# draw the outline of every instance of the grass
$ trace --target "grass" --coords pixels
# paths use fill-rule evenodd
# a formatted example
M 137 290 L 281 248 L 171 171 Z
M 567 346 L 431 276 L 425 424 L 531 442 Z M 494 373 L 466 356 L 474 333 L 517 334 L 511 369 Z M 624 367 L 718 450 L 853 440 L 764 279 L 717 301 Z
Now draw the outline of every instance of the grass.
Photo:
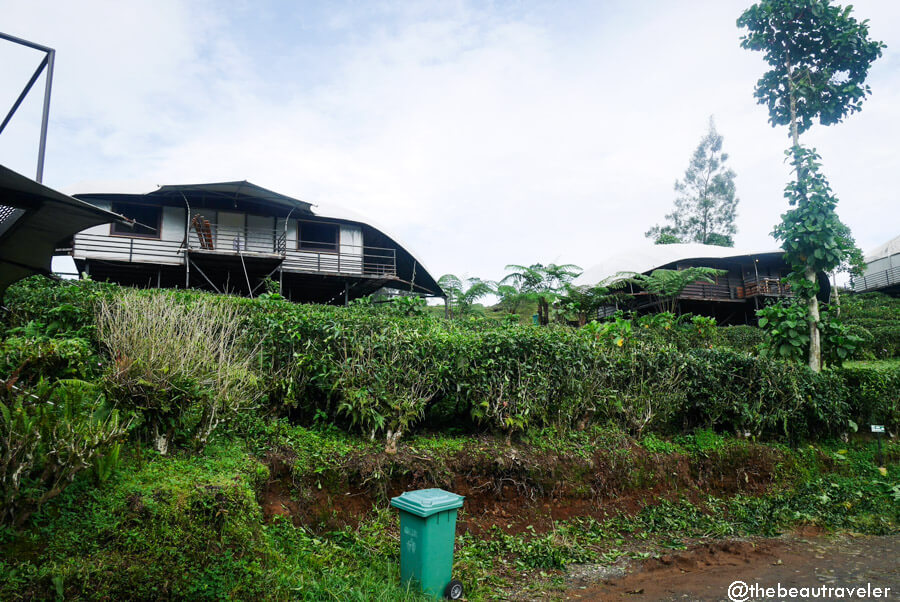
M 844 362 L 843 366 L 848 367 L 881 370 L 893 370 L 900 369 L 900 358 L 889 358 L 891 359 L 849 361 Z
M 264 522 L 260 507 L 262 490 L 273 477 L 262 460 L 262 452 L 289 447 L 295 454 L 293 477 L 299 495 L 315 483 L 315 474 L 348 470 L 348 461 L 384 458 L 378 446 L 332 429 L 308 429 L 280 421 L 259 420 L 238 430 L 222 431 L 204 452 L 162 456 L 145 447 L 132 446 L 113 477 L 99 487 L 86 474 L 34 517 L 26 533 L 0 532 L 0 599 L 52 598 L 57 591 L 72 599 L 144 597 L 333 600 L 418 600 L 422 597 L 399 583 L 399 533 L 396 513 L 380 500 L 352 526 L 316 530 L 282 519 Z M 887 471 L 878 470 L 873 442 L 834 442 L 791 448 L 779 447 L 781 479 L 763 495 L 699 493 L 689 497 L 645 495 L 643 508 L 633 514 L 612 512 L 605 518 L 577 517 L 513 533 L 499 525 L 483 535 L 466 534 L 458 536 L 454 576 L 465 582 L 469 600 L 529 595 L 548 598 L 564 592 L 566 567 L 572 563 L 610 564 L 622 557 L 646 558 L 684 547 L 696 538 L 774 535 L 801 523 L 871 534 L 897 532 L 900 525 L 900 445 L 893 441 L 886 444 Z M 626 444 L 620 453 L 633 454 L 636 448 L 622 433 L 600 427 L 580 433 L 538 432 L 519 445 L 518 463 L 554 456 L 560 465 L 591 461 L 591 449 Z M 650 455 L 694 458 L 700 463 L 716 456 L 740 463 L 749 444 L 745 441 L 703 431 L 671 440 L 653 435 L 638 442 Z M 400 452 L 430 458 L 449 466 L 458 454 L 473 452 L 489 458 L 509 452 L 501 438 L 431 435 L 410 438 Z M 573 479 L 578 473 L 557 472 L 557 479 Z M 641 470 L 623 460 L 624 470 Z M 404 478 L 402 471 L 382 479 Z

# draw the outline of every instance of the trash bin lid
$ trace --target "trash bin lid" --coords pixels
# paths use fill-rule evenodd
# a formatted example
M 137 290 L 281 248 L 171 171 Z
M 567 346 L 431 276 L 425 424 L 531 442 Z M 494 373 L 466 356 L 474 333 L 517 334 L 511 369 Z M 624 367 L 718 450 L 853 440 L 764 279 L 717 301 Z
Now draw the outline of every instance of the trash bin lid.
M 427 517 L 440 512 L 458 508 L 463 505 L 464 496 L 460 495 L 437 488 L 432 488 L 420 490 L 409 491 L 391 499 L 391 506 L 422 517 Z

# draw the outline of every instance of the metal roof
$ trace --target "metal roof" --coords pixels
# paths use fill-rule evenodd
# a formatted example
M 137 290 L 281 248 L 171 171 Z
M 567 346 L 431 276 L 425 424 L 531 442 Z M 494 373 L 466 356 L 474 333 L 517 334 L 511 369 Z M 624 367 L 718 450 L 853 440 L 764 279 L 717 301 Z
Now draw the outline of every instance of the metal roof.
M 206 196 L 232 200 L 254 200 L 265 201 L 291 208 L 295 208 L 309 213 L 312 204 L 305 201 L 299 200 L 270 190 L 244 180 L 240 181 L 202 184 L 178 185 L 163 185 L 157 190 L 144 195 L 149 197 L 158 196 L 179 196 L 183 194 L 199 192 Z
M 50 274 L 51 258 L 59 244 L 79 231 L 97 225 L 114 221 L 131 222 L 122 216 L 95 206 L 89 203 L 63 194 L 0 165 L 0 296 L 11 283 L 35 273 Z
M 747 257 L 757 258 L 770 255 L 782 256 L 785 252 L 778 248 L 761 251 L 692 243 L 686 244 L 668 244 L 660 245 L 649 243 L 611 255 L 602 261 L 586 269 L 576 281 L 581 284 L 596 284 L 611 276 L 621 272 L 646 273 L 658 268 L 680 261 L 710 259 L 723 259 Z

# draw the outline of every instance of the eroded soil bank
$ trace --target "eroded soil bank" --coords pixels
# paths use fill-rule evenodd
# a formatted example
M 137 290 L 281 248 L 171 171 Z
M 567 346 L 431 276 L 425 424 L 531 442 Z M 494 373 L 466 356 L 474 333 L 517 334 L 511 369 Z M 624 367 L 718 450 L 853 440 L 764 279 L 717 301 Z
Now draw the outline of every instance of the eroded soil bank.
M 276 516 L 288 517 L 297 525 L 321 532 L 358 524 L 373 508 L 387 507 L 390 498 L 405 491 L 430 487 L 441 487 L 467 497 L 458 522 L 459 532 L 483 535 L 495 527 L 514 534 L 528 528 L 540 533 L 552 528 L 554 522 L 575 517 L 607 518 L 621 513 L 632 514 L 663 499 L 701 500 L 707 496 L 760 495 L 788 483 L 791 459 L 772 447 L 745 442 L 700 454 L 653 453 L 618 434 L 586 451 L 550 450 L 527 444 L 508 445 L 492 437 L 473 438 L 466 448 L 445 453 L 403 447 L 398 454 L 354 453 L 312 472 L 306 467 L 299 469 L 295 452 L 286 447 L 271 452 L 263 459 L 271 474 L 260 502 L 267 522 Z

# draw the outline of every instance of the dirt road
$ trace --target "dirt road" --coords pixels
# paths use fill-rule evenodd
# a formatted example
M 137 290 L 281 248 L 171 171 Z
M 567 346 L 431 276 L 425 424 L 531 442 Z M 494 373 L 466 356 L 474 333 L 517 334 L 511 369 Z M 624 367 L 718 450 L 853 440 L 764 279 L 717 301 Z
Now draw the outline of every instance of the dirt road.
M 795 535 L 786 538 L 716 542 L 632 564 L 623 571 L 591 571 L 587 566 L 575 571 L 568 599 L 595 601 L 629 600 L 633 602 L 686 600 L 709 601 L 729 600 L 729 585 L 738 580 L 766 588 L 783 586 L 782 596 L 767 597 L 767 592 L 733 589 L 735 599 L 750 602 L 765 600 L 900 600 L 900 535 L 879 537 L 843 536 L 836 537 Z M 822 587 L 855 589 L 852 594 L 834 589 L 830 591 L 814 590 Z M 799 588 L 794 597 L 790 597 L 790 588 Z M 867 588 L 872 587 L 861 596 L 857 588 Z M 800 588 L 811 588 L 806 598 Z M 874 588 L 891 589 L 887 592 L 879 592 Z

